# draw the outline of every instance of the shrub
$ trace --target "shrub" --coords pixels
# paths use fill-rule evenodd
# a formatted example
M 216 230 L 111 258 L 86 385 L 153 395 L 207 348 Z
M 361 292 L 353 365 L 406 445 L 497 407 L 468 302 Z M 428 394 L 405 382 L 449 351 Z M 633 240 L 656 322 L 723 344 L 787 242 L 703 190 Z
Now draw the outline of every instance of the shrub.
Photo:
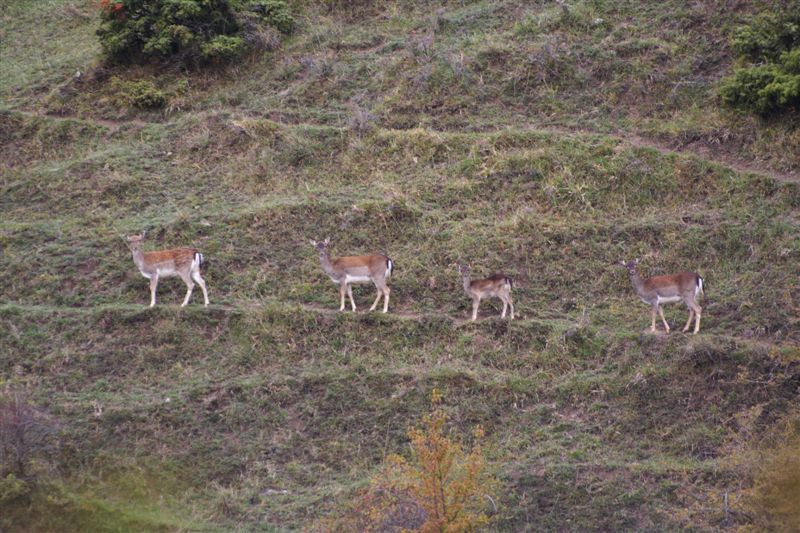
M 17 393 L 1 393 L 0 398 L 0 478 L 3 482 L 2 490 L 6 498 L 19 492 L 21 486 L 14 479 L 25 479 L 30 472 L 33 462 L 44 458 L 52 451 L 54 439 L 55 429 L 43 414 L 30 405 L 23 396 Z
M 267 51 L 277 49 L 280 45 L 281 40 L 279 31 L 273 27 L 265 26 L 261 17 L 255 13 L 250 12 L 240 14 L 239 19 L 241 30 L 239 34 L 244 42 L 244 50 L 251 51 Z
M 424 420 L 424 427 L 409 430 L 411 442 L 412 456 L 410 461 L 398 455 L 389 456 L 387 477 L 394 492 L 409 494 L 424 511 L 425 521 L 419 530 L 432 532 L 459 531 L 471 531 L 488 524 L 491 520 L 484 511 L 489 501 L 486 497 L 492 489 L 492 485 L 486 477 L 486 467 L 482 449 L 478 444 L 466 455 L 460 444 L 449 439 L 443 430 L 446 418 L 442 410 L 434 409 Z M 482 430 L 478 427 L 475 431 L 476 440 L 483 437 Z
M 223 59 L 232 58 L 241 55 L 246 48 L 245 43 L 242 37 L 234 36 L 221 35 L 213 38 L 207 42 L 201 45 L 202 56 L 207 59 Z
M 328 525 L 331 529 L 371 531 L 418 531 L 430 533 L 440 533 L 462 531 L 474 531 L 489 524 L 492 520 L 486 511 L 498 482 L 488 474 L 483 450 L 479 443 L 484 433 L 479 427 L 473 431 L 476 443 L 467 454 L 461 444 L 449 438 L 445 431 L 446 416 L 438 404 L 441 396 L 434 390 L 432 411 L 423 418 L 423 427 L 410 429 L 408 435 L 411 441 L 411 457 L 407 459 L 399 455 L 390 455 L 386 460 L 383 470 L 373 481 L 371 487 L 362 493 L 349 515 Z
M 111 80 L 113 90 L 115 90 L 114 101 L 116 105 L 126 107 L 136 107 L 144 109 L 156 109 L 164 107 L 169 101 L 168 95 L 163 91 L 157 88 L 152 82 L 146 80 L 142 80 L 127 82 L 116 77 Z
M 800 48 L 782 54 L 777 64 L 765 65 L 739 69 L 730 77 L 724 81 L 720 91 L 720 95 L 723 103 L 730 107 L 753 111 L 762 115 L 767 115 L 789 109 L 800 109 Z
M 249 10 L 258 14 L 265 23 L 283 33 L 289 34 L 294 30 L 295 22 L 290 9 L 284 0 L 253 0 L 248 5 Z
M 247 2 L 232 0 L 123 0 L 117 2 L 101 0 L 101 24 L 97 32 L 104 53 L 111 60 L 120 62 L 159 59 L 169 59 L 183 61 L 198 61 L 230 58 L 244 53 L 248 48 L 249 39 L 242 35 L 246 20 L 251 25 L 254 18 L 287 34 L 294 29 L 294 21 L 289 8 L 284 0 L 254 0 Z
M 753 531 L 794 531 L 800 521 L 800 448 L 800 435 L 794 430 L 790 430 L 790 434 L 786 436 L 785 441 L 764 451 L 753 465 L 753 485 L 744 495 L 744 503 L 747 511 L 753 522 Z
M 754 60 L 775 60 L 781 53 L 796 47 L 800 47 L 800 3 L 797 3 L 797 11 L 782 14 L 770 12 L 762 14 L 754 18 L 750 24 L 739 28 L 735 31 L 732 44 L 735 51 L 741 56 Z
M 16 477 L 14 474 L 10 473 L 4 478 L 0 478 L 0 507 L 4 504 L 12 502 L 15 500 L 28 494 L 29 490 L 28 484 L 24 481 Z
M 763 14 L 755 18 L 752 23 L 736 30 L 733 40 L 733 48 L 746 60 L 755 61 L 759 63 L 738 69 L 724 81 L 720 89 L 720 95 L 723 105 L 764 115 L 768 115 L 800 108 L 800 2 L 797 10 L 782 14 L 772 13 Z
M 368 109 L 355 104 L 350 105 L 350 117 L 348 120 L 348 128 L 360 138 L 362 137 L 374 129 L 377 117 Z

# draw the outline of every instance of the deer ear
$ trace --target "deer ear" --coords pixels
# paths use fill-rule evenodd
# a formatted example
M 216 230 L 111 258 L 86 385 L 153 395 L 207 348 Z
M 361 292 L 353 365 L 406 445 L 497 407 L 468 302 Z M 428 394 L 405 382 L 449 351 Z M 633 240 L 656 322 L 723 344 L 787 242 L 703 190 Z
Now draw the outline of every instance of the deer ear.
M 330 238 L 328 237 L 327 236 L 324 242 L 324 243 L 326 246 L 330 244 Z
M 622 266 L 625 267 L 627 264 L 625 260 L 622 260 L 618 263 Z
M 313 240 L 314 239 L 309 239 L 309 241 L 312 246 L 316 246 L 317 245 L 317 241 Z

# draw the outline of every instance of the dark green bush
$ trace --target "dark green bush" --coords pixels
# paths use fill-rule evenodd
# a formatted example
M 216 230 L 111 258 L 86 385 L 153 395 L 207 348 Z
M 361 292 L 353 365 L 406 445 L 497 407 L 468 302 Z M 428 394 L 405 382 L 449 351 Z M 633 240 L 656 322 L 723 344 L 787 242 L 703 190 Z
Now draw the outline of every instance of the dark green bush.
M 732 76 L 725 79 L 720 89 L 720 96 L 723 104 L 730 107 L 765 115 L 800 109 L 800 1 L 797 10 L 782 14 L 774 13 L 763 14 L 755 18 L 752 23 L 737 30 L 733 40 L 733 47 L 744 59 L 759 63 L 736 69 Z
M 249 10 L 259 14 L 265 23 L 286 34 L 290 33 L 294 30 L 295 22 L 290 9 L 284 0 L 253 0 L 247 6 Z
M 730 77 L 724 81 L 720 91 L 722 102 L 727 106 L 755 112 L 762 115 L 767 115 L 789 109 L 800 109 L 800 47 L 790 52 L 785 52 L 781 55 L 778 63 L 739 69 Z
M 29 485 L 23 480 L 17 478 L 13 473 L 9 473 L 5 478 L 0 477 L 0 506 L 14 501 L 26 495 L 30 489 Z
M 209 59 L 222 59 L 235 57 L 241 55 L 247 47 L 242 37 L 234 36 L 221 35 L 215 37 L 201 45 L 201 51 L 204 58 Z
M 789 11 L 783 14 L 770 12 L 762 14 L 754 18 L 750 24 L 739 28 L 735 31 L 733 41 L 733 48 L 739 55 L 754 60 L 775 60 L 784 52 L 796 47 L 800 47 L 800 1 L 793 12 Z
M 114 100 L 117 105 L 127 107 L 136 107 L 144 109 L 156 109 L 164 107 L 168 103 L 169 97 L 165 92 L 159 89 L 151 82 L 146 80 L 132 81 L 133 82 L 124 81 L 118 78 L 112 78 L 112 87 L 116 90 Z
M 230 58 L 246 52 L 252 40 L 241 35 L 245 25 L 251 32 L 253 18 L 265 26 L 271 26 L 286 34 L 294 29 L 294 21 L 289 8 L 284 0 L 122 0 L 117 2 L 101 0 L 101 24 L 97 32 L 104 52 L 109 59 L 120 62 L 168 59 L 182 61 L 198 61 Z

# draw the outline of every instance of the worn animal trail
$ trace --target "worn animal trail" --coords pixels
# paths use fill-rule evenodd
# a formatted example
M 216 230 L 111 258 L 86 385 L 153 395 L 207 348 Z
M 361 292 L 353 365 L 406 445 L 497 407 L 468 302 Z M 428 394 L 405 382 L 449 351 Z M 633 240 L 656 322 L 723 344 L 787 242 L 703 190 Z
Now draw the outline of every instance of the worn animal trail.
M 533 128 L 532 131 L 539 131 L 558 136 L 598 136 L 612 138 L 636 148 L 643 148 L 652 149 L 664 155 L 682 154 L 692 156 L 731 169 L 738 173 L 763 175 L 780 182 L 800 183 L 800 170 L 789 172 L 783 172 L 763 166 L 751 161 L 743 160 L 721 152 L 712 154 L 711 148 L 695 149 L 686 144 L 674 146 L 662 141 L 644 137 L 635 132 L 627 132 L 618 130 L 613 133 L 600 132 L 585 128 L 578 128 L 572 129 L 557 127 L 544 127 L 542 128 Z
M 688 144 L 673 146 L 666 142 L 642 136 L 638 133 L 619 130 L 609 133 L 582 127 L 570 128 L 555 126 L 534 126 L 528 131 L 539 132 L 561 137 L 594 136 L 612 138 L 636 148 L 653 149 L 664 155 L 682 154 L 692 156 L 731 169 L 738 173 L 755 174 L 765 176 L 779 182 L 800 183 L 800 170 L 785 172 L 773 169 L 753 161 L 744 160 L 710 147 L 694 148 Z M 32 117 L 58 121 L 76 121 L 100 125 L 108 130 L 108 135 L 112 135 L 127 126 L 142 127 L 155 123 L 134 119 L 106 119 L 82 117 L 75 115 L 54 115 L 28 110 L 12 110 L 12 112 Z
M 302 311 L 329 316 L 380 317 L 387 320 L 398 319 L 408 321 L 421 321 L 427 319 L 445 319 L 451 321 L 454 327 L 464 326 L 472 323 L 466 311 L 463 316 L 454 316 L 440 312 L 417 312 L 391 311 L 386 314 L 375 311 L 340 311 L 335 308 L 319 305 L 296 302 L 283 302 L 267 300 L 262 302 L 250 301 L 237 304 L 213 303 L 204 308 L 201 304 L 184 307 L 170 304 L 164 304 L 157 306 L 155 311 L 145 304 L 132 303 L 120 304 L 111 304 L 81 307 L 77 306 L 65 306 L 37 304 L 0 303 L 0 311 L 15 309 L 41 313 L 71 313 L 88 314 L 98 311 L 155 312 L 159 309 L 184 310 L 188 312 L 196 311 L 202 313 L 219 311 L 227 313 L 254 311 L 268 307 L 281 307 L 290 311 L 298 309 Z M 488 314 L 479 318 L 478 323 L 502 320 Z M 514 323 L 525 322 L 524 318 Z
M 373 316 L 382 316 L 390 319 L 395 318 L 411 321 L 420 321 L 426 319 L 447 319 L 452 321 L 454 326 L 457 327 L 467 324 L 471 322 L 468 317 L 461 318 L 455 317 L 445 313 L 435 312 L 408 312 L 391 310 L 385 315 L 376 311 L 357 311 L 354 313 L 350 311 L 341 311 L 333 307 L 295 302 L 282 303 L 276 302 L 268 301 L 264 303 L 253 302 L 237 305 L 212 305 L 208 307 L 211 309 L 219 309 L 227 311 L 246 310 L 253 310 L 276 304 L 283 305 L 290 308 L 298 308 L 303 311 L 331 316 L 356 316 L 360 317 Z M 482 318 L 492 318 L 490 315 Z
M 540 317 L 534 313 L 518 316 L 512 321 L 500 318 L 492 313 L 481 316 L 477 321 L 472 321 L 466 308 L 462 315 L 456 316 L 441 312 L 414 312 L 392 311 L 387 314 L 373 311 L 342 312 L 335 308 L 318 304 L 268 300 L 262 301 L 248 301 L 236 304 L 214 303 L 206 307 L 199 305 L 183 307 L 173 304 L 164 304 L 153 309 L 142 303 L 108 304 L 80 307 L 39 304 L 0 303 L 0 314 L 4 311 L 24 311 L 28 313 L 51 314 L 69 314 L 90 315 L 94 313 L 108 311 L 122 311 L 128 313 L 158 313 L 166 310 L 191 314 L 236 313 L 257 311 L 264 308 L 275 307 L 281 308 L 289 312 L 299 310 L 304 312 L 332 317 L 340 316 L 357 317 L 363 320 L 370 317 L 389 322 L 396 320 L 411 322 L 420 322 L 424 320 L 448 320 L 454 328 L 481 328 L 483 324 L 503 323 L 510 327 L 523 328 L 532 324 L 540 324 L 542 320 L 552 321 L 554 317 Z M 796 342 L 789 339 L 772 341 L 740 335 L 722 334 L 710 331 L 710 335 L 727 338 L 746 345 L 772 350 L 777 346 L 782 346 L 800 349 Z M 689 338 L 693 336 L 682 333 L 667 333 L 661 330 L 654 333 L 645 328 L 640 334 L 665 340 L 672 338 Z M 7 326 L 11 334 L 19 339 L 18 329 L 11 320 L 12 315 L 7 315 L 5 319 L 0 318 L 0 326 Z M 575 324 L 582 320 L 576 317 L 565 315 L 557 317 L 557 321 Z

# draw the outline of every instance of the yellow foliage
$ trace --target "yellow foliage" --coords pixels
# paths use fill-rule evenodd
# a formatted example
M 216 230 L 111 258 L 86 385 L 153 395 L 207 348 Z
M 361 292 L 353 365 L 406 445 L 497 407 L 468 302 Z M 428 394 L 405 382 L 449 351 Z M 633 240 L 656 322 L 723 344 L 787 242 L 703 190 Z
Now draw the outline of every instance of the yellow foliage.
M 410 460 L 398 455 L 388 456 L 380 484 L 393 493 L 409 495 L 423 511 L 424 523 L 414 531 L 425 533 L 443 533 L 473 531 L 489 523 L 490 519 L 485 511 L 489 503 L 494 501 L 492 495 L 497 483 L 487 473 L 486 463 L 480 441 L 484 435 L 483 428 L 477 427 L 473 432 L 475 443 L 469 453 L 465 452 L 460 443 L 451 440 L 445 433 L 446 414 L 437 406 L 441 400 L 441 394 L 435 390 L 432 396 L 433 410 L 423 418 L 423 427 L 408 430 L 412 452 Z
M 753 518 L 753 525 L 742 529 L 745 531 L 765 530 L 780 532 L 796 531 L 800 522 L 800 435 L 795 434 L 788 436 L 785 442 L 777 447 L 764 453 L 763 457 L 753 465 L 753 485 L 744 495 L 744 502 L 748 512 Z
M 408 430 L 411 448 L 410 458 L 395 454 L 388 456 L 381 471 L 354 500 L 351 508 L 338 518 L 326 519 L 317 523 L 315 531 L 335 531 L 449 533 L 474 531 L 489 524 L 492 520 L 487 511 L 495 506 L 494 493 L 499 483 L 488 472 L 483 448 L 479 445 L 485 434 L 481 426 L 473 429 L 474 444 L 467 453 L 461 444 L 449 438 L 445 431 L 446 416 L 440 405 L 442 398 L 441 391 L 434 390 L 431 397 L 432 409 L 423 419 L 422 427 Z

